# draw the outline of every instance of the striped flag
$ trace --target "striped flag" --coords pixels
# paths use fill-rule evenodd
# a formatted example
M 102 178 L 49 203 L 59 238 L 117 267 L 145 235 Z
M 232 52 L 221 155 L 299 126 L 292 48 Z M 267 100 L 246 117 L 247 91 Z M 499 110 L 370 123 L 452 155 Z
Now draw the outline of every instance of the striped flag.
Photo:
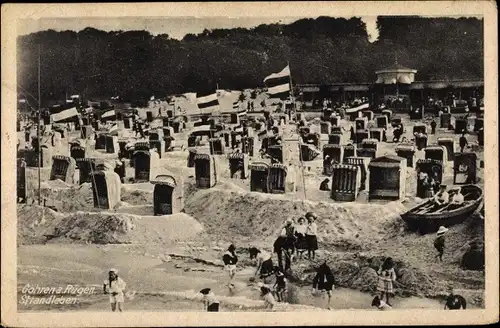
M 290 69 L 288 64 L 283 70 L 277 73 L 274 73 L 268 76 L 264 80 L 264 82 L 268 88 L 267 92 L 270 98 L 279 99 L 285 99 L 289 98 L 290 94 Z
M 188 102 L 193 103 L 193 104 L 196 103 L 197 95 L 196 93 L 185 93 L 180 96 L 188 100 Z
M 243 117 L 247 115 L 247 111 L 246 109 L 238 112 L 237 111 L 237 116 L 239 117 Z
M 217 93 L 211 93 L 207 94 L 198 94 L 197 99 L 197 103 L 198 107 L 202 113 L 209 113 L 217 111 L 219 111 L 219 102 L 218 100 Z
M 109 133 L 112 135 L 118 135 L 118 124 L 116 123 L 114 123 L 109 130 Z
M 240 107 L 240 102 L 238 99 L 237 101 L 233 102 L 233 109 L 238 110 Z
M 101 116 L 101 120 L 114 120 L 116 118 L 116 114 L 115 110 L 111 110 L 104 112 Z
M 211 132 L 211 129 L 210 124 L 205 124 L 203 125 L 196 126 L 191 130 L 191 134 L 196 136 L 197 135 L 206 135 L 206 134 Z
M 60 122 L 68 120 L 78 116 L 80 114 L 79 113 L 75 107 L 68 109 L 55 114 L 50 115 L 51 121 L 55 123 L 56 122 Z
M 234 132 L 241 133 L 243 133 L 244 132 L 243 127 L 244 126 L 239 125 L 241 126 L 237 126 L 234 128 Z

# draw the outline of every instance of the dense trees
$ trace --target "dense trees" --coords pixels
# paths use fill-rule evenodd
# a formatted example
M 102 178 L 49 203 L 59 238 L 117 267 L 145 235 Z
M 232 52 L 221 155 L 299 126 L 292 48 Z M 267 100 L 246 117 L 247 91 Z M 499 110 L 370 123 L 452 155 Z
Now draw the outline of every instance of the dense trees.
M 263 78 L 270 73 L 280 70 L 290 61 L 294 82 L 299 83 L 365 82 L 374 81 L 374 70 L 393 64 L 396 55 L 400 64 L 418 69 L 417 79 L 444 79 L 481 78 L 483 74 L 483 20 L 471 18 L 461 18 L 379 17 L 377 24 L 380 34 L 378 41 L 369 44 L 365 23 L 359 18 L 343 19 L 320 17 L 316 19 L 302 19 L 288 25 L 275 24 L 261 25 L 251 29 L 239 28 L 206 30 L 197 35 L 188 34 L 181 41 L 172 39 L 166 34 L 154 36 L 145 31 L 118 31 L 106 32 L 90 28 L 78 32 L 68 31 L 58 32 L 51 30 L 18 37 L 18 84 L 32 93 L 36 93 L 38 49 L 40 45 L 42 76 L 42 95 L 44 99 L 62 99 L 66 93 L 82 93 L 88 98 L 119 95 L 129 99 L 146 99 L 153 95 L 160 97 L 174 93 L 214 90 L 218 83 L 220 88 L 240 89 L 263 86 Z

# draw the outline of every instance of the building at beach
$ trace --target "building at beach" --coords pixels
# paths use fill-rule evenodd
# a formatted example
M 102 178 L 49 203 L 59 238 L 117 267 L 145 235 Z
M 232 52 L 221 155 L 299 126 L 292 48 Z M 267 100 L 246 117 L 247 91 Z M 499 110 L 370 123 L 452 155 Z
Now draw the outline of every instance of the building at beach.
M 328 98 L 335 102 L 351 101 L 357 98 L 366 97 L 374 104 L 386 103 L 388 98 L 394 97 L 402 99 L 403 108 L 407 108 L 411 105 L 419 105 L 425 103 L 429 98 L 445 100 L 454 96 L 456 100 L 462 100 L 466 101 L 472 98 L 481 98 L 484 93 L 484 80 L 480 79 L 456 80 L 440 80 L 424 81 L 418 80 L 418 70 L 402 66 L 396 62 L 394 65 L 375 71 L 376 81 L 369 83 L 344 83 L 322 84 L 299 84 L 296 86 L 300 95 L 300 100 L 304 103 L 306 108 L 321 108 L 323 99 Z

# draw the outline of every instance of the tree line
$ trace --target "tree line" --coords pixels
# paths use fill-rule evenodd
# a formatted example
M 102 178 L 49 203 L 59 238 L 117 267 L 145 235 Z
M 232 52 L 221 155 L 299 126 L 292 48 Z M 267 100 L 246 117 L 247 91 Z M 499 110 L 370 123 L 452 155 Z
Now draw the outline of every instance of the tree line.
M 157 98 L 172 94 L 215 90 L 217 85 L 222 89 L 239 89 L 263 87 L 263 78 L 271 73 L 280 71 L 289 61 L 295 84 L 314 83 L 323 84 L 339 82 L 355 83 L 375 81 L 374 71 L 394 64 L 396 57 L 399 64 L 416 69 L 418 80 L 483 78 L 483 20 L 475 18 L 378 17 L 377 26 L 380 35 L 377 41 L 370 43 L 365 24 L 359 17 L 350 19 L 323 17 L 299 20 L 290 24 L 265 24 L 252 28 L 214 29 L 197 34 L 188 34 L 181 40 L 172 39 L 168 34 L 152 35 L 146 31 L 103 31 L 88 27 L 80 32 L 47 30 L 17 37 L 17 69 L 19 90 L 37 94 L 39 52 L 41 60 L 41 89 L 43 99 L 64 99 L 65 94 L 83 94 L 86 98 L 120 96 L 127 100 L 147 99 L 154 94 Z

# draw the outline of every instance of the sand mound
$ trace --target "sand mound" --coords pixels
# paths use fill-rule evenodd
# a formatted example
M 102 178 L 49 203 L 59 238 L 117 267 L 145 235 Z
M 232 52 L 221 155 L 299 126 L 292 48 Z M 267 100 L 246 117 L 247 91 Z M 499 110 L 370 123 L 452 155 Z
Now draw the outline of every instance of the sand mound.
M 91 211 L 97 211 L 93 205 L 93 200 L 92 187 L 90 183 L 85 183 L 81 185 L 71 185 L 59 180 L 54 180 L 52 181 L 46 181 L 41 183 L 41 191 L 42 195 L 47 201 L 46 205 L 54 207 L 60 212 Z M 121 201 L 133 205 L 153 204 L 153 196 L 152 191 L 145 189 L 140 189 L 140 185 L 136 190 L 130 185 L 122 185 L 121 192 Z
M 132 185 L 123 186 L 122 184 L 121 195 L 121 201 L 125 202 L 131 205 L 143 205 L 148 204 L 153 205 L 153 195 L 152 191 L 145 190 L 139 189 L 133 189 Z
M 77 186 L 66 185 L 65 183 L 59 180 L 46 182 L 48 187 L 45 189 L 43 183 L 41 191 L 43 197 L 47 200 L 47 205 L 56 207 L 59 212 L 71 212 L 81 210 L 86 210 L 88 211 L 93 210 L 93 198 L 91 184 L 87 183 Z
M 39 244 L 44 243 L 47 239 L 46 235 L 52 234 L 53 227 L 59 223 L 63 217 L 62 215 L 48 208 L 36 205 L 34 206 L 22 205 L 18 205 L 17 212 L 17 241 L 18 245 Z
M 25 205 L 18 208 L 18 244 L 24 244 L 43 243 L 47 242 L 68 243 L 127 244 L 159 244 L 190 240 L 202 233 L 203 227 L 198 221 L 183 213 L 167 216 L 141 216 L 129 214 L 102 212 L 98 213 L 84 212 L 79 211 L 75 213 L 61 214 L 46 208 Z
M 377 292 L 378 276 L 377 271 L 385 258 L 381 256 L 372 256 L 341 253 L 328 256 L 328 263 L 334 275 L 337 286 L 359 290 L 363 292 L 369 292 L 373 293 Z M 435 287 L 434 281 L 424 272 L 418 268 L 411 266 L 403 260 L 395 259 L 395 268 L 397 279 L 394 285 L 395 294 L 399 296 L 424 296 L 431 295 Z M 311 285 L 315 275 L 315 268 L 322 264 L 321 260 L 306 266 L 300 267 L 294 270 L 292 280 L 301 285 Z
M 52 180 L 41 182 L 41 189 L 49 189 L 58 188 L 62 189 L 67 188 L 71 188 L 72 184 L 67 183 L 59 179 L 55 179 L 57 180 Z
M 448 236 L 447 246 L 452 252 L 451 256 L 454 263 L 457 263 L 462 269 L 469 270 L 484 270 L 485 261 L 484 244 L 484 221 L 473 217 L 466 221 L 465 224 L 459 226 L 452 230 L 454 232 Z
M 169 216 L 138 216 L 129 214 L 107 213 L 90 213 L 78 212 L 71 215 L 66 216 L 57 231 L 57 237 L 68 238 L 74 241 L 96 243 L 100 244 L 121 243 L 140 243 L 157 244 L 174 242 L 192 239 L 202 232 L 203 228 L 197 221 L 187 215 L 182 213 Z
M 202 222 L 209 233 L 223 240 L 245 237 L 252 239 L 274 238 L 277 234 L 285 219 L 289 217 L 295 219 L 309 211 L 314 211 L 319 217 L 318 224 L 319 236 L 323 243 L 345 248 L 358 248 L 363 240 L 370 240 L 384 237 L 391 233 L 397 233 L 403 229 L 399 214 L 405 211 L 404 206 L 398 203 L 390 203 L 383 205 L 318 202 L 292 200 L 284 196 L 211 189 L 193 192 L 189 190 L 185 205 L 185 211 Z

